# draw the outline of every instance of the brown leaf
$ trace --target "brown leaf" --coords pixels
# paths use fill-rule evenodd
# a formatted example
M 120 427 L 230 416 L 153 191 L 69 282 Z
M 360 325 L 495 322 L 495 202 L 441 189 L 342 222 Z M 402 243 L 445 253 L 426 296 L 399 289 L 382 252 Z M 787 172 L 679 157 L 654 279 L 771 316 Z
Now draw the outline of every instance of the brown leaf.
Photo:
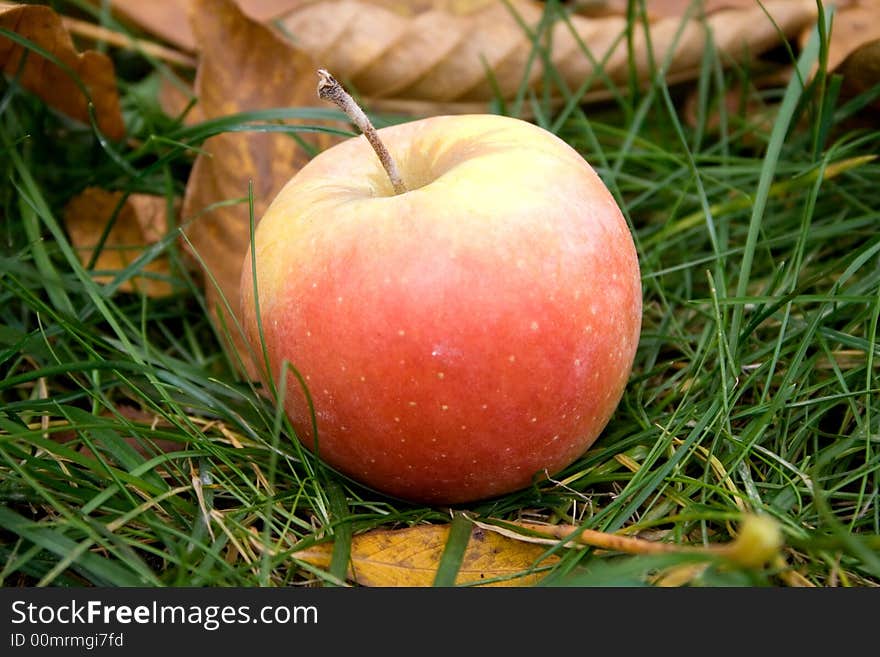
M 257 20 L 277 19 L 294 44 L 354 89 L 377 109 L 400 110 L 423 114 L 483 111 L 496 93 L 487 73 L 487 66 L 504 99 L 515 98 L 526 73 L 531 87 L 537 90 L 544 78 L 540 57 L 532 58 L 533 43 L 519 23 L 535 26 L 539 24 L 545 4 L 534 0 L 320 0 L 239 0 L 245 14 Z M 734 59 L 753 57 L 780 42 L 782 36 L 795 36 L 816 20 L 815 0 L 706 0 L 704 5 L 715 46 Z M 571 91 L 595 75 L 595 68 L 578 41 L 584 42 L 597 62 L 607 57 L 603 70 L 617 83 L 628 80 L 629 68 L 626 38 L 620 39 L 625 29 L 625 2 L 586 3 L 601 15 L 571 15 L 570 23 L 578 39 L 563 20 L 553 26 L 550 58 Z M 655 61 L 662 61 L 667 50 L 675 48 L 668 79 L 674 83 L 695 78 L 707 41 L 699 11 L 694 11 L 679 41 L 675 41 L 687 0 L 648 3 L 652 23 L 651 36 Z M 126 0 L 115 0 L 113 4 L 155 33 L 183 30 L 179 17 L 186 0 L 165 0 L 155 3 Z M 635 68 L 643 83 L 650 75 L 647 41 L 641 28 L 635 32 Z M 613 94 L 597 80 L 584 97 L 584 101 L 607 99 Z M 164 34 L 168 39 L 186 47 L 198 47 L 190 36 Z M 199 13 L 195 23 L 212 20 L 211 15 Z M 555 102 L 563 100 L 557 92 Z
M 127 198 L 120 209 L 114 225 L 110 231 L 93 269 L 102 272 L 113 272 L 124 269 L 140 255 L 146 247 L 157 242 L 167 234 L 169 225 L 166 209 L 166 200 L 162 197 L 134 193 Z M 89 262 L 105 228 L 113 216 L 123 196 L 123 192 L 111 192 L 97 188 L 88 188 L 69 202 L 65 210 L 64 219 L 72 243 L 83 265 Z M 139 291 L 151 297 L 167 296 L 173 292 L 172 286 L 166 279 L 138 275 L 121 284 L 119 289 L 123 291 Z M 163 277 L 169 276 L 170 268 L 167 257 L 158 257 L 142 268 L 144 272 Z M 110 282 L 113 278 L 113 274 L 102 273 L 95 276 L 98 282 Z
M 40 97 L 48 104 L 66 115 L 84 122 L 89 122 L 89 105 L 87 97 L 71 76 L 71 72 L 81 80 L 94 105 L 97 125 L 106 136 L 114 140 L 121 139 L 125 133 L 116 86 L 114 67 L 110 59 L 104 54 L 94 51 L 77 52 L 70 35 L 65 29 L 61 19 L 51 8 L 45 6 L 0 3 L 0 28 L 13 32 L 35 43 L 50 53 L 69 70 L 65 70 L 38 54 L 5 37 L 0 36 L 0 66 L 7 75 L 16 76 L 22 86 Z
M 168 47 L 142 39 L 135 38 L 126 33 L 109 29 L 91 22 L 64 16 L 62 20 L 65 27 L 71 35 L 90 41 L 102 43 L 119 48 L 137 51 L 160 60 L 186 68 L 195 68 L 195 61 L 190 55 Z
M 863 46 L 880 39 L 880 0 L 857 0 L 838 10 L 833 19 L 828 50 L 827 70 L 831 71 L 835 70 L 851 55 Z M 805 30 L 801 36 L 802 42 L 806 41 L 809 37 L 811 30 Z
M 671 17 L 682 17 L 690 9 L 692 17 L 702 14 L 709 14 L 724 10 L 735 9 L 751 9 L 757 5 L 757 0 L 652 0 L 644 4 L 650 21 L 654 21 Z M 583 0 L 575 5 L 580 13 L 590 16 L 627 15 L 629 0 Z
M 161 108 L 168 116 L 176 118 L 181 117 L 186 111 L 183 121 L 186 125 L 192 125 L 204 120 L 201 106 L 197 101 L 194 90 L 181 80 L 163 76 L 159 82 L 158 100 Z
M 829 38 L 827 61 L 827 71 L 844 76 L 841 95 L 845 99 L 855 96 L 875 86 L 880 80 L 880 0 L 844 0 L 837 3 L 837 10 L 833 17 Z M 801 32 L 800 41 L 802 48 L 809 39 L 813 31 L 811 26 Z M 815 75 L 818 68 L 818 62 L 813 68 L 811 75 Z M 880 107 L 880 101 L 875 101 L 874 108 Z
M 876 86 L 880 81 L 880 37 L 878 39 L 864 44 L 848 56 L 836 70 L 844 77 L 844 94 L 849 97 L 856 96 Z M 872 105 L 876 108 L 880 107 L 880 101 L 876 100 Z
M 110 0 L 113 9 L 144 29 L 182 48 L 192 51 L 196 50 L 198 45 L 189 20 L 189 10 L 190 0 Z M 262 22 L 269 20 L 300 4 L 303 0 L 239 0 L 238 4 L 244 14 L 255 20 Z M 205 8 L 209 13 L 211 8 Z
M 253 182 L 255 217 L 258 221 L 268 205 L 283 185 L 308 159 L 308 155 L 289 135 L 263 132 L 235 132 L 212 137 L 203 146 L 205 153 L 198 156 L 187 184 L 183 213 L 185 220 L 193 220 L 186 232 L 189 241 L 220 288 L 208 281 L 206 292 L 209 303 L 228 329 L 235 349 L 241 354 L 249 375 L 256 374 L 243 339 L 225 309 L 224 297 L 234 313 L 238 311 L 241 268 L 249 243 L 249 211 L 247 202 L 211 208 L 212 204 L 233 199 L 247 198 L 249 182 Z M 196 87 L 202 115 L 209 119 L 243 111 L 317 104 L 315 62 L 282 40 L 266 27 L 245 16 L 231 0 L 193 0 L 193 23 L 200 56 Z M 328 137 L 305 136 L 307 140 L 323 149 L 331 142 Z
M 540 57 L 532 58 L 532 42 L 518 22 L 537 27 L 545 5 L 531 0 L 518 0 L 456 4 L 439 0 L 423 11 L 406 16 L 379 0 L 336 0 L 331 2 L 305 3 L 280 20 L 286 32 L 305 51 L 379 108 L 424 110 L 428 102 L 433 111 L 481 111 L 497 92 L 505 99 L 515 98 L 525 74 L 530 87 L 538 91 L 544 79 Z M 570 90 L 576 89 L 597 72 L 579 42 L 587 45 L 596 61 L 607 57 L 603 70 L 615 82 L 627 81 L 630 67 L 625 34 L 626 19 L 618 15 L 595 18 L 572 15 L 569 25 L 559 20 L 553 26 L 550 59 Z M 730 58 L 753 57 L 780 42 L 780 34 L 795 35 L 815 20 L 816 9 L 814 0 L 770 0 L 738 9 L 718 10 L 705 19 L 716 47 Z M 702 18 L 689 20 L 677 40 L 681 18 L 677 15 L 659 18 L 650 28 L 655 62 L 663 62 L 668 49 L 673 51 L 667 77 L 671 81 L 689 80 L 697 74 L 708 40 Z M 641 27 L 634 33 L 635 67 L 639 78 L 645 82 L 650 74 L 647 40 Z M 585 99 L 607 98 L 611 92 L 596 80 Z M 486 68 L 491 70 L 494 86 L 490 81 Z
M 348 578 L 365 586 L 396 586 L 419 587 L 431 586 L 449 535 L 449 525 L 420 525 L 411 528 L 392 530 L 379 529 L 356 535 L 352 538 Z M 555 555 L 546 556 L 546 547 L 517 540 L 475 527 L 467 546 L 456 581 L 457 585 L 478 583 L 493 578 L 512 578 L 490 583 L 491 586 L 526 586 L 535 584 L 543 578 L 542 572 L 526 572 L 538 566 L 545 567 L 557 562 L 560 558 Z M 295 553 L 293 557 L 321 568 L 329 568 L 333 547 L 332 543 L 323 543 Z
M 840 10 L 833 21 L 828 54 L 828 70 L 837 72 L 843 76 L 842 96 L 851 97 L 861 94 L 880 83 L 880 0 L 861 0 L 855 4 Z M 874 101 L 873 108 L 880 108 L 880 101 Z

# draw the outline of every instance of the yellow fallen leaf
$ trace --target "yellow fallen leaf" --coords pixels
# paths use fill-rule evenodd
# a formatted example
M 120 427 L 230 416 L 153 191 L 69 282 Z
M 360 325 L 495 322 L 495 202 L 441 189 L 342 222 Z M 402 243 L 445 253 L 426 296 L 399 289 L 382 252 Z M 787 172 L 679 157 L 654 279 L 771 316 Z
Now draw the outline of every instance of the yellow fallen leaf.
M 364 586 L 385 587 L 389 586 L 424 587 L 432 585 L 450 530 L 449 525 L 420 525 L 411 528 L 392 530 L 378 529 L 354 536 L 351 545 L 348 578 Z M 536 567 L 551 566 L 560 559 L 555 555 L 546 555 L 547 547 L 529 543 L 475 527 L 468 543 L 456 581 L 456 585 L 475 584 L 496 578 L 505 579 L 487 584 L 493 586 L 527 586 L 536 584 L 544 577 L 544 571 L 532 572 Z M 295 558 L 321 568 L 329 568 L 333 549 L 332 543 L 324 543 L 293 553 Z
M 169 226 L 166 210 L 166 200 L 162 197 L 134 193 L 126 199 L 95 263 L 94 270 L 102 273 L 95 276 L 96 281 L 104 283 L 112 281 L 115 272 L 124 269 L 140 256 L 147 246 L 154 244 L 167 234 Z M 80 261 L 85 265 L 91 260 L 95 249 L 122 196 L 122 192 L 112 192 L 97 188 L 88 188 L 70 201 L 65 209 L 64 222 Z M 124 292 L 140 291 L 151 297 L 167 296 L 173 292 L 173 285 L 159 277 L 170 275 L 170 267 L 167 257 L 158 257 L 143 267 L 143 271 L 158 277 L 136 276 L 123 283 L 119 289 Z
M 70 35 L 65 28 L 59 15 L 47 6 L 0 3 L 0 28 L 13 32 L 33 42 L 52 55 L 65 66 L 65 70 L 33 51 L 0 34 L 0 68 L 5 74 L 16 77 L 21 85 L 44 100 L 48 105 L 77 120 L 89 122 L 89 100 L 71 74 L 79 78 L 94 105 L 95 119 L 100 130 L 109 138 L 115 140 L 121 139 L 125 133 L 112 61 L 104 54 L 94 51 L 77 52 Z

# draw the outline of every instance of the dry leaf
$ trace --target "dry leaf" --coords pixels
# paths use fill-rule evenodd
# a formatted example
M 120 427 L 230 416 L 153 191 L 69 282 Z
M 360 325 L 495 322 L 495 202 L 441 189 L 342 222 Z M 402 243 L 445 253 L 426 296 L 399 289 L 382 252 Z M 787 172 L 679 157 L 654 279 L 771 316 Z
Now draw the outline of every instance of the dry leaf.
M 540 57 L 532 57 L 533 43 L 520 24 L 539 25 L 545 5 L 534 0 L 332 0 L 262 0 L 240 0 L 246 14 L 261 20 L 276 19 L 291 42 L 348 84 L 377 109 L 400 110 L 423 114 L 480 111 L 496 96 L 495 83 L 504 99 L 515 98 L 525 74 L 536 91 L 544 78 Z M 707 21 L 715 46 L 735 60 L 755 56 L 780 42 L 781 35 L 794 36 L 816 21 L 815 0 L 706 0 Z M 586 44 L 596 62 L 607 58 L 603 68 L 613 82 L 627 81 L 630 68 L 621 3 L 603 2 L 603 17 L 571 15 L 570 25 L 558 20 L 552 31 L 550 58 L 571 91 L 595 75 L 595 68 L 579 42 Z M 686 0 L 649 3 L 654 61 L 662 62 L 667 50 L 675 46 L 667 78 L 672 83 L 695 78 L 707 41 L 707 31 L 697 10 L 674 46 Z M 196 47 L 193 37 L 169 32 L 184 30 L 179 17 L 184 0 L 149 3 L 115 0 L 114 4 L 144 26 L 180 45 Z M 643 83 L 650 74 L 647 40 L 641 27 L 635 33 L 635 67 Z M 607 99 L 613 94 L 597 78 L 583 100 Z M 197 16 L 196 23 L 213 20 L 206 14 Z M 563 98 L 554 92 L 556 103 Z
M 195 50 L 195 42 L 188 18 L 188 0 L 152 0 L 148 2 L 141 0 L 111 0 L 110 5 L 115 12 L 153 34 L 181 48 L 191 51 Z
M 356 535 L 352 538 L 348 577 L 359 584 L 367 586 L 396 586 L 423 587 L 432 585 L 449 533 L 449 525 L 420 525 L 411 528 L 394 530 L 379 529 Z M 546 556 L 546 548 L 474 527 L 456 581 L 457 585 L 478 583 L 488 579 L 514 577 L 489 584 L 495 586 L 530 586 L 544 578 L 540 571 L 519 575 L 538 566 L 545 567 L 555 563 L 560 559 L 555 555 Z M 325 543 L 295 553 L 293 557 L 321 568 L 329 568 L 334 545 Z
M 194 89 L 190 88 L 182 80 L 173 80 L 168 77 L 164 76 L 160 79 L 158 95 L 159 105 L 168 116 L 175 118 L 183 116 L 183 123 L 187 125 L 193 125 L 205 120 L 200 106 L 197 100 Z
M 651 0 L 645 4 L 649 20 L 654 21 L 664 18 L 684 16 L 686 12 L 690 11 L 692 16 L 696 16 L 731 9 L 748 9 L 753 8 L 758 4 L 758 0 Z M 575 4 L 577 12 L 589 16 L 627 15 L 629 0 L 583 0 Z
M 827 69 L 831 72 L 835 70 L 852 54 L 862 47 L 872 42 L 880 39 L 880 0 L 856 0 L 841 8 L 834 14 L 832 24 L 828 49 Z M 801 42 L 805 43 L 809 37 L 812 29 L 804 31 L 801 35 Z
M 64 16 L 62 20 L 65 27 L 71 35 L 94 42 L 99 42 L 115 47 L 129 50 L 133 49 L 151 57 L 186 68 L 195 68 L 195 61 L 191 56 L 174 49 L 142 39 L 135 38 L 126 33 L 109 29 L 91 22 Z
M 238 312 L 241 268 L 249 243 L 250 218 L 247 202 L 208 209 L 211 204 L 248 196 L 249 181 L 253 182 L 255 217 L 257 221 L 281 187 L 309 158 L 290 135 L 264 132 L 237 132 L 218 135 L 205 142 L 203 148 L 206 153 L 197 157 L 187 184 L 183 213 L 184 219 L 193 221 L 186 230 L 187 238 L 219 286 L 207 283 L 206 295 L 213 310 L 221 316 L 236 349 L 243 358 L 248 374 L 254 375 L 255 371 L 240 333 L 225 310 L 224 297 L 234 312 Z M 196 84 L 202 115 L 209 119 L 243 111 L 317 104 L 315 63 L 282 40 L 266 27 L 246 17 L 231 0 L 193 0 L 193 23 L 200 53 Z M 328 136 L 306 135 L 306 139 L 322 149 L 331 143 Z
M 122 206 L 93 268 L 101 272 L 113 272 L 124 269 L 143 253 L 144 248 L 161 240 L 167 233 L 169 229 L 165 198 L 141 194 L 133 194 L 128 197 Z M 65 225 L 79 257 L 84 265 L 89 262 L 102 235 L 123 196 L 123 192 L 111 192 L 97 188 L 88 188 L 69 202 L 65 210 Z M 122 284 L 119 289 L 123 291 L 139 291 L 151 297 L 165 296 L 173 292 L 172 285 L 166 280 L 154 277 L 135 276 Z M 159 256 L 143 268 L 144 272 L 163 277 L 169 276 L 170 268 L 167 258 Z M 95 276 L 96 280 L 103 283 L 113 280 L 113 274 L 102 273 Z
M 828 56 L 828 70 L 835 71 L 843 76 L 843 85 L 842 94 L 846 97 L 852 97 L 860 94 L 880 83 L 880 0 L 862 0 L 856 4 L 840 10 L 833 20 Z M 874 108 L 880 107 L 880 101 L 875 101 Z
M 837 70 L 844 78 L 844 95 L 848 97 L 856 96 L 876 86 L 880 81 L 880 37 L 878 39 L 863 45 L 847 57 Z M 880 107 L 880 101 L 874 101 L 874 108 Z
M 843 79 L 841 94 L 842 98 L 850 98 L 870 89 L 880 82 L 880 0 L 847 0 L 836 3 L 837 9 L 833 16 L 829 38 L 827 64 L 827 71 L 842 75 Z M 802 31 L 800 38 L 801 46 L 805 45 L 813 32 L 812 26 Z M 813 68 L 812 75 L 818 70 L 818 62 Z M 880 101 L 875 101 L 874 108 L 880 107 Z
M 70 36 L 58 15 L 47 6 L 0 3 L 0 27 L 28 39 L 50 53 L 67 67 L 68 72 L 38 54 L 5 37 L 0 36 L 0 66 L 6 74 L 17 78 L 21 85 L 41 98 L 49 105 L 71 117 L 84 122 L 90 122 L 88 100 L 72 77 L 70 70 L 81 80 L 93 102 L 97 126 L 106 136 L 115 141 L 124 137 L 125 129 L 120 109 L 113 64 L 107 56 L 95 51 L 77 52 Z
M 186 50 L 195 51 L 198 45 L 189 21 L 189 10 L 190 0 L 110 0 L 111 7 L 120 14 L 144 29 Z M 239 0 L 238 4 L 244 14 L 255 20 L 262 22 L 269 20 L 299 5 L 303 0 Z M 208 13 L 211 8 L 205 8 Z
M 481 111 L 498 92 L 505 99 L 516 97 L 525 74 L 530 87 L 537 91 L 545 78 L 540 57 L 532 57 L 532 42 L 519 23 L 538 26 L 545 5 L 529 0 L 468 3 L 432 2 L 423 11 L 405 16 L 379 0 L 337 0 L 330 2 L 306 3 L 279 20 L 285 31 L 297 45 L 379 108 L 437 111 Z M 650 36 L 655 62 L 663 62 L 668 50 L 673 50 L 667 78 L 674 82 L 693 78 L 697 74 L 710 31 L 713 44 L 730 58 L 753 57 L 780 42 L 780 35 L 795 35 L 815 21 L 816 9 L 814 0 L 769 0 L 742 8 L 714 12 L 704 20 L 691 19 L 682 30 L 680 16 L 663 17 L 652 24 Z M 580 45 L 586 43 L 596 61 L 605 60 L 604 70 L 614 82 L 627 81 L 630 71 L 625 18 L 617 15 L 595 19 L 573 14 L 569 24 L 558 20 L 553 26 L 549 58 L 569 89 L 576 89 L 595 75 L 595 67 Z M 651 75 L 645 31 L 640 28 L 634 32 L 634 67 L 642 82 Z M 585 99 L 609 97 L 611 93 L 596 79 Z

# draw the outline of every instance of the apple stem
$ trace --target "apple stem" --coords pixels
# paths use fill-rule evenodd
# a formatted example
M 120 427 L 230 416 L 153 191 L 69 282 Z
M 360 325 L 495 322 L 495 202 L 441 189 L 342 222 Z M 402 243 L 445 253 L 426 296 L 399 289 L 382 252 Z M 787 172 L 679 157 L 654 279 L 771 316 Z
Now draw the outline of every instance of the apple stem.
M 319 79 L 317 90 L 319 98 L 334 103 L 346 114 L 364 135 L 376 153 L 390 180 L 395 194 L 401 194 L 408 191 L 404 183 L 395 163 L 386 147 L 380 138 L 377 131 L 361 108 L 336 79 L 326 69 L 317 69 Z

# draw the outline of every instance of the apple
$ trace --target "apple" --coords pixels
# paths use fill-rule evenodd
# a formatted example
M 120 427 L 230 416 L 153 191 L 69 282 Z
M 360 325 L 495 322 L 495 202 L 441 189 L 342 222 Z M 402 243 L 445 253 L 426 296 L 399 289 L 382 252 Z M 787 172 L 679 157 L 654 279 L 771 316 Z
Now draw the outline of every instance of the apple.
M 247 340 L 259 356 L 264 339 L 270 373 L 277 380 L 287 363 L 301 375 L 309 396 L 294 373 L 287 371 L 285 407 L 300 440 L 334 468 L 379 491 L 407 500 L 438 504 L 461 503 L 508 493 L 561 470 L 585 452 L 609 421 L 627 384 L 640 334 L 642 298 L 638 260 L 629 228 L 608 189 L 580 154 L 553 134 L 525 121 L 494 115 L 439 116 L 384 128 L 377 133 L 397 163 L 406 191 L 397 194 L 366 139 L 354 137 L 317 155 L 285 185 L 258 224 L 254 240 L 255 268 L 248 252 L 242 274 L 242 314 Z M 317 436 L 313 435 L 309 397 L 316 417 Z

